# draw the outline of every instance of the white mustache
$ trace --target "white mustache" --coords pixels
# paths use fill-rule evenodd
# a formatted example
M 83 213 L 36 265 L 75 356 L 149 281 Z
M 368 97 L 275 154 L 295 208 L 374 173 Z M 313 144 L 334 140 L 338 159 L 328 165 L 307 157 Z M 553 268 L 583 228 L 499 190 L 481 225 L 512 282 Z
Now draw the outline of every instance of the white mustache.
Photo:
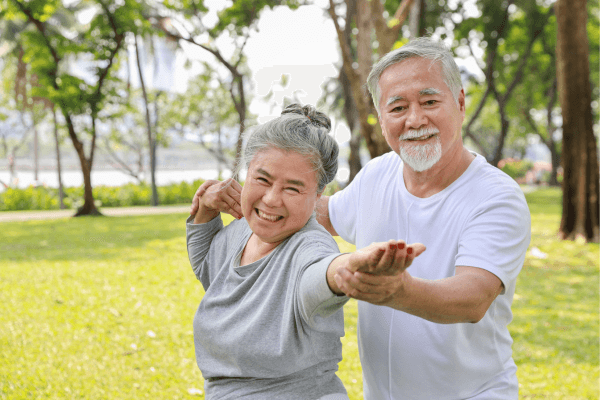
M 416 130 L 410 130 L 406 133 L 400 136 L 399 139 L 402 140 L 412 139 L 435 134 L 439 134 L 439 130 L 436 129 L 431 127 L 429 128 L 423 128 Z

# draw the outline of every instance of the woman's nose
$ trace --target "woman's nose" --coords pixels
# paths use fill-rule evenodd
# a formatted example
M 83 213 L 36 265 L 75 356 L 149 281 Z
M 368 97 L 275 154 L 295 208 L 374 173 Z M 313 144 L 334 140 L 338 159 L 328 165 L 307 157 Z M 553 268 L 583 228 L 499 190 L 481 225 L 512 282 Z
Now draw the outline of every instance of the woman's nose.
M 265 205 L 273 207 L 279 206 L 281 202 L 281 191 L 274 185 L 267 189 L 266 193 L 263 196 L 262 200 Z

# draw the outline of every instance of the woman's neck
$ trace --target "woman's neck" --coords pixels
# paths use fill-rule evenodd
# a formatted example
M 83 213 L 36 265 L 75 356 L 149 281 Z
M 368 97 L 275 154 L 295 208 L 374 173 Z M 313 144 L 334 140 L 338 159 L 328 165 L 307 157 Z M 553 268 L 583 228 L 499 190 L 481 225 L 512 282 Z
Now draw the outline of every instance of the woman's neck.
M 262 241 L 256 234 L 252 233 L 243 251 L 240 262 L 240 266 L 244 266 L 259 260 L 264 257 L 271 253 L 282 241 L 271 243 Z

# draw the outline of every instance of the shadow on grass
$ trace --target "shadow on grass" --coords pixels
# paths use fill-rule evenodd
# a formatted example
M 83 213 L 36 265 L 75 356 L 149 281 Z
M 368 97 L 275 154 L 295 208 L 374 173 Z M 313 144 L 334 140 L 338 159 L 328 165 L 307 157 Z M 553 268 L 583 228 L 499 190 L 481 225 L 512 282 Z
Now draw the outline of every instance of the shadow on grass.
M 130 251 L 134 249 L 146 249 L 153 250 L 162 241 L 178 238 L 183 238 L 182 251 L 186 253 L 185 242 L 185 221 L 188 215 L 182 214 L 159 215 L 126 217 L 114 217 L 74 218 L 54 220 L 15 222 L 8 222 L 0 225 L 0 253 L 5 261 L 73 261 L 81 259 L 109 260 L 115 258 L 126 260 Z

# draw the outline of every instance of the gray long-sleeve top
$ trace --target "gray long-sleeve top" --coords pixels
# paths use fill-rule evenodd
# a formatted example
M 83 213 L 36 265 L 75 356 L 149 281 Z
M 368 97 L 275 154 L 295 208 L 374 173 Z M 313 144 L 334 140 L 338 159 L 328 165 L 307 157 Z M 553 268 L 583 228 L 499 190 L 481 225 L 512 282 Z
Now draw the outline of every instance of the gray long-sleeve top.
M 349 298 L 345 296 L 337 296 L 330 290 L 326 280 L 326 271 L 332 260 L 340 255 L 338 246 L 326 230 L 312 217 L 302 229 L 287 239 L 265 257 L 248 265 L 240 266 L 241 255 L 252 233 L 245 219 L 234 221 L 224 228 L 220 216 L 204 224 L 194 224 L 191 217 L 187 224 L 187 240 L 188 254 L 193 270 L 206 291 L 194 318 L 194 338 L 197 363 L 204 377 L 207 399 L 249 398 L 262 399 L 318 399 L 337 394 L 347 399 L 344 387 L 335 373 L 342 356 L 340 337 L 344 335 L 343 306 Z

